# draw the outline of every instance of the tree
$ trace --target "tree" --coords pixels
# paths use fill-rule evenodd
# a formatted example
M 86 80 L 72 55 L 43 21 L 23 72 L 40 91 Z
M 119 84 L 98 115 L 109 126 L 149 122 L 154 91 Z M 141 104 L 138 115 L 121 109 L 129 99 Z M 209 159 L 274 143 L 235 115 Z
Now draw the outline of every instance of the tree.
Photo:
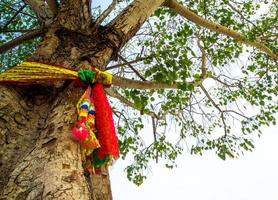
M 127 169 L 128 179 L 140 185 L 146 177 L 146 170 L 150 161 L 161 159 L 169 169 L 175 166 L 175 159 L 183 151 L 185 144 L 192 154 L 201 154 L 206 150 L 214 150 L 221 159 L 238 156 L 244 151 L 253 149 L 252 137 L 261 134 L 260 126 L 275 124 L 275 115 L 277 111 L 277 4 L 273 1 L 228 1 L 224 0 L 210 1 L 202 1 L 148 0 L 120 1 L 114 0 L 106 10 L 100 14 L 94 13 L 94 1 L 86 0 L 48 1 L 36 0 L 16 1 L 12 2 L 4 0 L 1 3 L 1 66 L 3 71 L 25 59 L 35 61 L 72 67 L 77 69 L 83 66 L 92 66 L 114 73 L 113 86 L 105 91 L 111 98 L 120 140 L 122 159 L 132 152 L 134 162 Z M 71 140 L 70 133 L 76 118 L 75 104 L 82 93 L 82 89 L 74 87 L 69 81 L 22 87 L 8 85 L 0 87 L 0 140 L 1 144 L 0 157 L 0 199 L 111 199 L 108 170 L 103 170 L 101 175 L 84 176 L 78 142 Z M 139 133 L 144 127 L 145 120 L 151 120 L 153 142 L 144 142 Z M 175 127 L 175 134 L 168 131 L 170 126 Z

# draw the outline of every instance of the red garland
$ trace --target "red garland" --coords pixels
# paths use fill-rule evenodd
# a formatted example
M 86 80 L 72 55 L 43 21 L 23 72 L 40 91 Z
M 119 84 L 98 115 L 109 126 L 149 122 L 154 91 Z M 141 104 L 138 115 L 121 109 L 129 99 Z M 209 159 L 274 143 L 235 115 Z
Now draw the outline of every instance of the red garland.
M 95 116 L 96 122 L 96 127 L 98 131 L 97 136 L 98 134 L 98 139 L 101 147 L 98 151 L 98 157 L 103 160 L 107 158 L 106 157 L 110 155 L 116 160 L 119 156 L 119 149 L 118 138 L 117 138 L 113 119 L 112 114 L 112 110 L 109 103 L 103 88 L 102 84 L 96 83 L 94 87 L 93 88 L 93 95 L 95 107 L 96 117 Z

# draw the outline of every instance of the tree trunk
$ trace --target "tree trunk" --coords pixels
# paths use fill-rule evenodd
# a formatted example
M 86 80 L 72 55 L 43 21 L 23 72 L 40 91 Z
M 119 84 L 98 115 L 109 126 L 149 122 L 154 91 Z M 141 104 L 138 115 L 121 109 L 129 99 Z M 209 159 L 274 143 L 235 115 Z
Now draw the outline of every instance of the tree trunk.
M 91 175 L 85 175 L 82 165 L 79 143 L 71 138 L 71 131 L 77 119 L 76 109 L 76 105 L 85 88 L 76 87 L 70 81 L 60 81 L 62 82 L 48 83 L 44 85 L 22 86 L 0 86 L 0 93 L 1 97 L 0 108 L 0 142 L 2 147 L 0 151 L 0 199 L 76 199 L 85 200 L 89 199 L 98 200 L 107 200 L 112 199 L 108 170 L 103 168 L 101 174 Z M 82 34 L 66 29 L 53 27 L 49 30 L 44 40 L 38 49 L 28 60 L 60 64 L 67 66 L 81 66 L 89 64 L 87 58 L 83 59 L 83 55 L 94 49 L 96 54 L 102 55 L 94 59 L 96 64 L 103 65 L 109 61 L 113 52 L 110 48 L 95 42 L 104 40 L 97 35 L 88 37 Z
M 71 131 L 77 119 L 76 105 L 85 88 L 75 87 L 73 82 L 65 81 L 61 82 L 47 83 L 44 85 L 22 86 L 0 86 L 0 93 L 1 97 L 0 108 L 0 142 L 2 147 L 0 150 L 0 199 L 53 199 L 108 200 L 112 199 L 108 170 L 103 168 L 101 174 L 89 175 L 85 175 L 82 165 L 79 143 L 71 138 Z M 44 40 L 38 49 L 28 60 L 60 64 L 67 66 L 81 66 L 89 64 L 87 58 L 83 59 L 83 56 L 93 49 L 101 56 L 93 60 L 100 65 L 106 63 L 110 60 L 113 51 L 108 47 L 95 43 L 101 38 L 97 35 L 88 37 L 88 36 L 66 29 L 53 27 L 49 30 Z
M 74 101 L 71 90 L 62 91 L 56 98 L 56 94 L 49 95 L 47 88 L 37 87 L 26 88 L 26 92 L 18 88 L 11 90 L 1 87 L 2 100 L 1 105 L 2 116 L 1 125 L 1 138 L 5 138 L 4 147 L 1 152 L 1 161 L 3 170 L 1 172 L 1 181 L 2 199 L 52 199 L 56 197 L 72 199 L 69 196 L 75 196 L 81 199 L 88 195 L 88 187 L 84 183 L 80 158 L 78 154 L 78 145 L 70 140 L 69 134 L 71 125 L 74 120 Z M 72 188 L 70 194 L 66 192 Z
M 76 104 L 85 89 L 75 87 L 73 83 L 65 81 L 62 82 L 30 86 L 0 86 L 0 177 L 0 199 L 4 200 L 21 199 L 49 199 L 108 200 L 112 199 L 108 169 L 103 169 L 100 175 L 85 175 L 82 164 L 79 144 L 71 138 L 71 130 L 77 120 Z M 61 7 L 54 22 L 50 25 L 42 43 L 37 50 L 28 60 L 57 64 L 79 68 L 89 64 L 103 70 L 111 59 L 115 59 L 120 48 L 132 37 L 151 14 L 162 4 L 164 0 L 156 0 L 151 3 L 146 0 L 135 1 L 124 10 L 119 16 L 103 29 L 98 27 L 91 28 L 93 24 L 88 13 L 88 0 L 69 0 L 61 2 Z M 81 6 L 83 9 L 78 10 Z
M 0 163 L 1 167 L 0 176 L 0 183 L 1 199 L 83 199 L 111 199 L 111 194 L 107 172 L 93 177 L 93 181 L 90 181 L 92 177 L 84 176 L 80 153 L 80 149 L 78 143 L 72 140 L 70 133 L 76 119 L 76 103 L 82 92 L 82 90 L 70 85 L 58 89 L 53 87 L 45 86 L 30 86 L 22 88 L 8 88 L 1 86 L 0 91 L 1 100 L 0 105 L 0 141 L 1 145 L 0 154 Z

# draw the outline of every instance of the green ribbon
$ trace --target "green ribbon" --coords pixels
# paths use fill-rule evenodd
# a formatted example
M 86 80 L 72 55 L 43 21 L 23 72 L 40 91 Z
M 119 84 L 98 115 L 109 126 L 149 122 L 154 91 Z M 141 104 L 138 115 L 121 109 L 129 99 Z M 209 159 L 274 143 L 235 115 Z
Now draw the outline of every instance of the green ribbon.
M 99 167 L 104 165 L 110 162 L 112 160 L 108 157 L 110 156 L 105 156 L 107 157 L 103 160 L 98 157 L 98 150 L 96 150 L 98 149 L 94 150 L 93 154 L 92 158 L 93 156 L 93 162 L 94 166 Z
M 93 82 L 95 78 L 96 72 L 89 70 L 80 70 L 78 73 L 78 78 L 83 82 L 88 84 L 93 83 Z

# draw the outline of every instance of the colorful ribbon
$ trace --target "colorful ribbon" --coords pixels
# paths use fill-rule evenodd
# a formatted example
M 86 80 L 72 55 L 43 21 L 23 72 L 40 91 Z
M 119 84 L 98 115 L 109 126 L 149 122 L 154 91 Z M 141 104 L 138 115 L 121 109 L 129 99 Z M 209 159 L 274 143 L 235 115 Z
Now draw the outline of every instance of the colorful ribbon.
M 23 62 L 23 63 L 8 70 L 0 74 L 0 83 L 23 84 L 35 84 L 47 82 L 55 80 L 63 80 L 67 79 L 74 80 L 80 80 L 88 85 L 88 86 L 85 92 L 81 97 L 77 104 L 78 120 L 72 132 L 73 137 L 81 143 L 82 153 L 82 159 L 86 164 L 86 168 L 100 167 L 111 162 L 119 157 L 119 146 L 112 115 L 112 110 L 104 91 L 103 85 L 108 86 L 112 85 L 112 75 L 106 72 L 103 72 L 97 69 L 75 71 L 62 66 L 57 66 L 34 62 Z
M 56 80 L 64 80 L 68 79 L 73 80 L 79 79 L 85 83 L 90 84 L 96 82 L 100 83 L 106 86 L 112 85 L 112 80 L 113 76 L 110 73 L 101 71 L 95 68 L 92 70 L 83 70 L 77 71 L 61 66 L 50 65 L 36 62 L 23 62 L 23 63 L 12 68 L 0 74 L 0 83 L 28 84 L 41 83 Z

